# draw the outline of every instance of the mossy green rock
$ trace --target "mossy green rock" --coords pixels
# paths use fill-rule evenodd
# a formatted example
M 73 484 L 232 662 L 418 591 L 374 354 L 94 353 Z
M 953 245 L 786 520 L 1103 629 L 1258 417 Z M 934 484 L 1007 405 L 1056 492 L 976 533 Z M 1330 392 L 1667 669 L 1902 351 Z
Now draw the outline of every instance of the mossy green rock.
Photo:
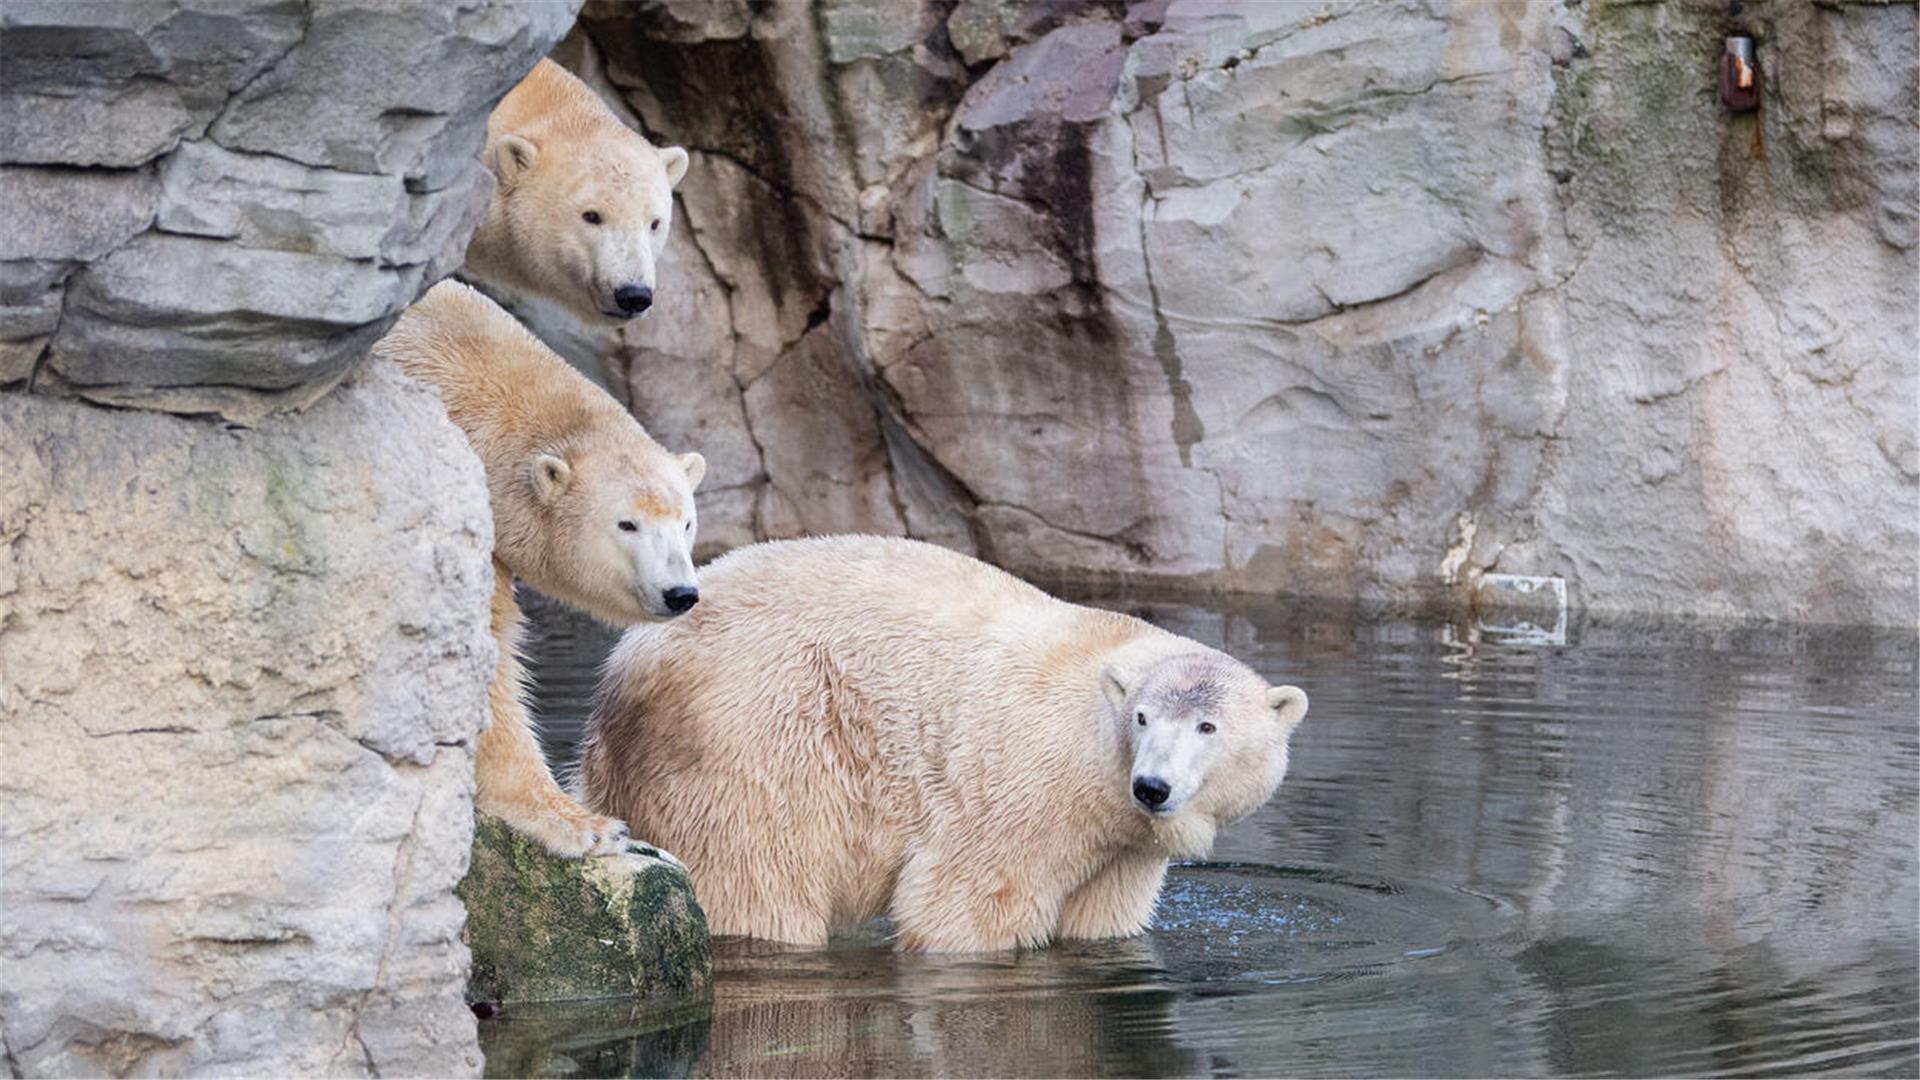
M 673 861 L 641 853 L 581 859 L 560 859 L 488 816 L 477 817 L 471 867 L 457 890 L 468 911 L 466 935 L 473 962 L 466 995 L 471 1002 L 527 1002 L 619 997 L 668 998 L 704 992 L 711 982 L 711 948 L 707 925 L 685 870 Z

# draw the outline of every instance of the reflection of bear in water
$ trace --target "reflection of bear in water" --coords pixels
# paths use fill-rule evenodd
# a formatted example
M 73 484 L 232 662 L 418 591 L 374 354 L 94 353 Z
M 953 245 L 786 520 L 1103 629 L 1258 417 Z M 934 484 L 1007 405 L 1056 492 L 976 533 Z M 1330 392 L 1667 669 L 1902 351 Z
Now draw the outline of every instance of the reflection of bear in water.
M 1253 811 L 1273 793 L 1286 771 L 1288 738 L 1308 704 L 1298 688 L 1271 686 L 1225 655 L 1127 616 L 1063 603 L 986 564 L 924 543 L 867 537 L 834 537 L 741 548 L 704 569 L 707 600 L 681 621 L 629 630 L 608 662 L 579 773 L 587 804 L 626 819 L 687 862 L 713 931 L 812 944 L 879 914 L 891 914 L 903 947 L 941 951 L 977 951 L 1134 934 L 1146 926 L 1170 856 L 1203 855 L 1219 826 Z
M 1068 946 L 990 965 L 944 957 L 837 948 L 827 956 L 771 952 L 746 942 L 722 951 L 705 1057 L 698 1068 L 706 1075 L 879 1076 L 1123 1076 L 1192 1075 L 1206 1071 L 1192 1052 L 1175 1041 L 1170 990 L 1137 988 L 1141 971 L 1159 967 L 1149 939 Z M 849 982 L 849 967 L 872 965 L 869 979 Z M 728 967 L 753 971 L 751 982 L 726 978 Z
M 724 943 L 718 948 L 712 1018 L 594 1042 L 591 1033 L 628 1031 L 657 1021 L 627 1005 L 513 1006 L 502 1019 L 481 1024 L 481 1040 L 491 1071 L 517 1076 L 552 1068 L 555 1053 L 565 1053 L 579 1075 L 843 1076 L 1195 1075 L 1207 1071 L 1195 1052 L 1179 1042 L 1171 990 L 1140 987 L 1141 973 L 1161 966 L 1148 938 L 1056 949 L 993 965 L 891 952 L 881 948 L 837 946 L 829 952 L 796 952 L 749 942 Z
M 748 941 L 721 944 L 715 959 L 711 1018 L 658 1027 L 657 1006 L 629 1004 L 511 1005 L 503 1017 L 480 1023 L 480 1045 L 491 1072 L 517 1077 L 551 1071 L 561 1054 L 578 1076 L 1192 1076 L 1207 1068 L 1181 1041 L 1172 991 L 1140 987 L 1140 972 L 1163 967 L 1149 939 L 1056 948 L 991 967 L 870 947 L 844 947 L 801 953 Z
M 492 723 L 480 736 L 476 757 L 476 805 L 563 856 L 622 851 L 628 828 L 619 820 L 587 812 L 556 786 L 530 728 L 518 644 L 522 617 L 512 592 L 516 578 L 605 620 L 621 623 L 671 617 L 697 598 L 691 555 L 694 523 L 693 491 L 706 467 L 699 454 L 673 455 L 658 446 L 619 404 L 545 347 L 497 305 L 466 285 L 442 281 L 406 312 L 375 348 L 415 378 L 437 388 L 450 418 L 464 433 L 486 471 L 494 520 L 495 587 L 491 616 L 500 658 L 490 693 Z

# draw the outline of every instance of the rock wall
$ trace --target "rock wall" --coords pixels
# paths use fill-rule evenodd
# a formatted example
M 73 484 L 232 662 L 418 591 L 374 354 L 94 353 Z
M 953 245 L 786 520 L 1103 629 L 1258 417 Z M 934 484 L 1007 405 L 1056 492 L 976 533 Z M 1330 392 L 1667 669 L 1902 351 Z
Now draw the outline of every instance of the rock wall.
M 495 658 L 486 619 L 492 530 L 482 471 L 433 395 L 364 355 L 396 314 L 457 262 L 492 186 L 478 159 L 489 108 L 570 26 L 576 4 L 487 0 L 424 4 L 321 0 L 96 4 L 11 0 L 0 9 L 0 182 L 9 214 L 0 242 L 0 703 L 0 1072 L 6 1075 L 243 1074 L 476 1074 L 482 1061 L 463 995 L 469 961 L 455 888 L 469 860 L 473 747 Z
M 617 332 L 534 313 L 543 333 L 604 378 L 667 444 L 699 447 L 711 463 L 701 519 L 708 549 L 801 532 L 860 530 L 924 536 L 1044 577 L 1124 575 L 1251 591 L 1340 595 L 1407 604 L 1469 599 L 1486 573 L 1562 577 L 1579 607 L 1896 623 L 1920 618 L 1920 445 L 1916 445 L 1916 30 L 1913 4 L 1721 2 L 1481 4 L 824 0 L 814 7 L 708 0 L 595 3 L 558 53 L 651 135 L 692 150 L 663 283 L 650 318 Z M 1715 98 L 1721 39 L 1738 28 L 1756 36 L 1766 90 L 1759 113 L 1730 116 Z
M 60 0 L 11 0 L 0 13 L 7 62 L 0 66 L 0 182 L 13 213 L 0 242 L 0 387 L 27 385 L 104 402 L 247 418 L 312 400 L 340 379 L 420 291 L 457 267 L 493 187 L 477 155 L 490 107 L 571 24 L 577 4 L 470 0 L 441 4 L 398 4 L 372 0 L 244 0 L 212 5 L 180 0 L 133 4 L 75 4 Z
M 491 525 L 482 473 L 433 395 L 382 364 L 357 375 L 298 417 L 270 418 L 250 432 L 152 412 L 103 410 L 74 401 L 0 394 L 0 654 L 0 858 L 0 1033 L 13 1074 L 38 1076 L 229 1071 L 256 1074 L 472 1074 L 479 1063 L 472 1018 L 465 1005 L 464 911 L 452 891 L 467 867 L 474 747 L 494 653 L 484 614 L 491 589 Z

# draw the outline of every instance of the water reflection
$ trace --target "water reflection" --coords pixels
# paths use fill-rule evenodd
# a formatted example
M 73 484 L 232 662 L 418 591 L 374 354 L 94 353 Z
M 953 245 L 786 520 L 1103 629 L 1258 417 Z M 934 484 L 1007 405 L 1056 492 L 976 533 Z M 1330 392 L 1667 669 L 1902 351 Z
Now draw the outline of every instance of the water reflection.
M 983 959 L 899 958 L 870 940 L 807 953 L 736 941 L 719 949 L 715 997 L 700 1017 L 643 1015 L 623 1006 L 523 1008 L 482 1026 L 490 1072 L 596 1075 L 1127 1075 L 1687 1073 L 1920 1073 L 1916 850 L 1920 796 L 1915 634 L 1870 630 L 1575 622 L 1564 645 L 1503 644 L 1456 628 L 1279 604 L 1234 607 L 1109 597 L 1106 601 L 1242 657 L 1274 681 L 1299 682 L 1314 697 L 1285 789 L 1261 814 L 1223 833 L 1213 864 L 1177 869 L 1152 934 L 1140 941 Z M 567 757 L 610 633 L 542 610 L 534 652 L 551 747 Z

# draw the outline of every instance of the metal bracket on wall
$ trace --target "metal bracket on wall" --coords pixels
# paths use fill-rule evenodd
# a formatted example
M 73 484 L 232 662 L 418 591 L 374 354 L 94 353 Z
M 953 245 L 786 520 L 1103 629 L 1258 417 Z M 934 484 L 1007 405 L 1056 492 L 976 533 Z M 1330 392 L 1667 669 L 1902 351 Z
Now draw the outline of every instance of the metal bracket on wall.
M 1724 106 L 1733 113 L 1751 112 L 1758 107 L 1760 98 L 1760 72 L 1756 64 L 1754 39 L 1746 36 L 1731 36 L 1726 38 L 1719 71 L 1719 96 Z

